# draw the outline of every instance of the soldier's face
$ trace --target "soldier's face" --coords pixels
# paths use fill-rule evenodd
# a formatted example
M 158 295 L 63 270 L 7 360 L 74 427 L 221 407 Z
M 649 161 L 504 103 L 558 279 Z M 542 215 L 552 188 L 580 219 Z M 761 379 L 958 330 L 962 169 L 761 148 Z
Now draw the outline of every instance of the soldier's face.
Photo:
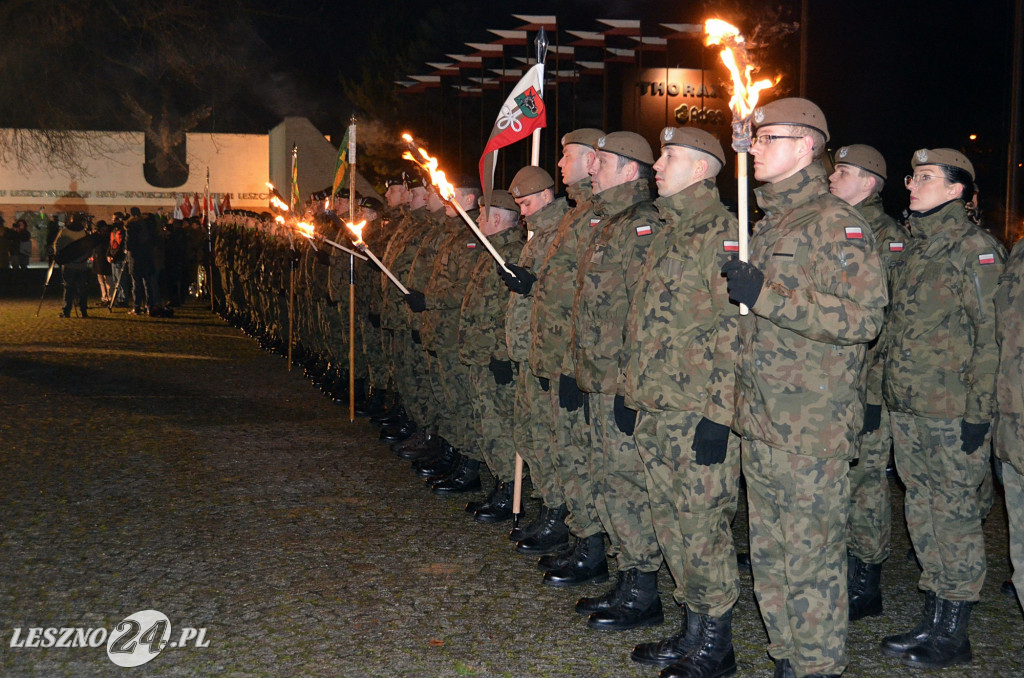
M 808 140 L 807 136 L 798 139 L 782 138 L 775 138 L 770 144 L 756 143 L 751 147 L 750 153 L 753 157 L 754 175 L 756 180 L 767 183 L 775 183 L 783 180 L 798 172 L 803 166 L 801 162 L 803 155 L 798 144 L 805 144 Z M 793 126 L 783 125 L 768 125 L 757 129 L 756 135 L 760 137 L 771 136 L 783 137 L 792 136 Z
M 445 204 L 441 197 L 435 190 L 432 190 L 427 193 L 426 206 L 430 212 L 434 212 L 443 208 Z
M 595 155 L 592 148 L 579 144 L 572 143 L 564 146 L 562 156 L 558 163 L 564 185 L 572 185 L 586 178 Z
M 935 165 L 918 165 L 914 170 L 913 176 L 915 180 L 909 185 L 910 199 L 909 207 L 913 211 L 923 212 L 943 204 L 959 196 L 963 187 L 959 184 L 952 184 L 947 181 L 941 168 Z
M 693 184 L 696 180 L 698 163 L 694 153 L 683 147 L 672 145 L 663 146 L 660 156 L 653 166 L 655 173 L 655 182 L 659 196 L 665 197 L 673 195 Z
M 619 156 L 605 151 L 598 151 L 596 159 L 589 170 L 593 186 L 594 193 L 599 193 L 624 183 L 629 180 L 628 174 L 632 167 L 632 163 L 626 162 L 620 171 L 618 167 Z
M 417 209 L 426 205 L 427 195 L 426 187 L 416 187 L 410 191 L 410 209 Z
M 399 206 L 405 202 L 407 198 L 407 192 L 405 186 L 402 184 L 394 184 L 389 186 L 385 194 L 385 196 L 388 206 L 393 208 Z
M 549 196 L 549 191 L 546 190 L 520 198 L 514 199 L 520 208 L 520 213 L 523 218 L 528 217 L 537 212 L 550 202 Z
M 870 174 L 854 166 L 844 163 L 838 163 L 829 178 L 829 191 L 852 206 L 861 202 L 869 195 L 875 183 Z

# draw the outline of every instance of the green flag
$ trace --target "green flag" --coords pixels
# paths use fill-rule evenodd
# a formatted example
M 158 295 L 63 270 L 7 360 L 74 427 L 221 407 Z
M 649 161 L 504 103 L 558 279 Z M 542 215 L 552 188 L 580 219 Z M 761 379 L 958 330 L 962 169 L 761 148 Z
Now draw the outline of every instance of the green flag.
M 332 196 L 337 194 L 344 180 L 348 165 L 347 158 L 347 154 L 349 143 L 349 138 L 350 130 L 347 130 L 339 149 L 332 191 Z

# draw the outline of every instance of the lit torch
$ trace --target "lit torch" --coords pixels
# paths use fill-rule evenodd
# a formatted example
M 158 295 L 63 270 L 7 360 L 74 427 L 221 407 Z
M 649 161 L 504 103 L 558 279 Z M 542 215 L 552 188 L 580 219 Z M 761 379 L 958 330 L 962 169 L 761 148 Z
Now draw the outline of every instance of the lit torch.
M 765 79 L 755 82 L 750 81 L 755 67 L 748 62 L 745 41 L 737 28 L 717 18 L 705 21 L 706 46 L 722 45 L 721 58 L 731 75 L 733 92 L 729 105 L 733 114 L 732 131 L 732 148 L 737 154 L 739 241 L 739 260 L 748 261 L 748 213 L 747 196 L 748 190 L 747 167 L 747 155 L 752 144 L 752 126 L 750 117 L 756 107 L 760 92 L 773 86 L 778 82 Z M 744 304 L 740 304 L 740 313 L 745 316 L 749 311 Z
M 455 209 L 501 267 L 511 275 L 515 275 L 508 268 L 505 261 L 490 242 L 479 229 L 477 225 L 455 199 L 455 191 L 453 185 L 447 180 L 444 172 L 438 169 L 438 160 L 430 156 L 424 148 L 415 146 L 412 136 L 408 134 L 403 134 L 402 138 L 411 148 L 415 148 L 422 159 L 417 158 L 410 150 L 404 151 L 402 158 L 416 163 L 427 172 L 433 185 L 437 188 L 439 195 Z
M 409 290 L 405 287 L 389 269 L 383 265 L 376 255 L 371 251 L 362 239 L 361 235 L 362 231 L 366 224 L 365 219 L 357 224 L 348 222 L 345 225 L 356 237 L 354 244 L 357 248 L 371 259 L 388 277 L 398 288 L 405 295 L 409 294 Z

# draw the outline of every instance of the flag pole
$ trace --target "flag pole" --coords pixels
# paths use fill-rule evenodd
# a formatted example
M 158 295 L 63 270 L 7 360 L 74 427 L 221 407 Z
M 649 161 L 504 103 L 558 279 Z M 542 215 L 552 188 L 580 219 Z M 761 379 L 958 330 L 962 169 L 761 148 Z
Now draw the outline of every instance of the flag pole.
M 355 298 L 354 275 L 354 257 L 350 253 L 349 260 L 349 298 L 348 311 L 349 333 L 349 378 L 348 382 L 349 398 L 349 413 L 350 423 L 355 421 L 355 396 L 354 392 L 355 384 L 355 352 L 354 337 L 355 317 L 354 310 Z M 348 158 L 349 162 L 349 208 L 350 222 L 355 223 L 356 193 L 355 187 L 356 157 L 356 119 L 354 114 L 350 117 Z
M 524 461 L 522 457 L 517 450 L 515 457 L 512 515 L 513 519 L 513 530 L 518 528 L 521 515 L 522 503 L 522 486 Z M 541 66 L 540 84 L 541 88 L 540 94 L 543 99 L 544 73 L 544 67 L 549 42 L 543 25 L 535 40 L 536 55 L 537 61 Z M 531 166 L 539 166 L 541 127 L 533 130 L 532 139 Z M 532 232 L 528 232 L 528 239 L 532 236 Z
M 294 239 L 290 237 L 291 247 L 292 251 L 289 258 L 290 265 L 289 286 L 288 317 L 288 349 L 287 353 L 288 367 L 288 371 L 292 370 L 294 339 L 294 310 L 295 288 L 295 258 L 296 254 L 294 246 Z M 297 145 L 293 143 L 292 156 L 292 167 L 291 167 L 293 186 L 290 192 L 290 206 L 289 211 L 294 214 L 294 182 L 296 175 L 297 151 Z
M 210 293 L 211 313 L 215 310 L 214 302 L 213 283 L 213 263 L 212 240 L 212 222 L 207 211 L 206 215 L 208 240 L 210 258 L 209 263 L 208 287 L 210 288 Z M 207 166 L 206 175 L 205 202 L 209 203 L 209 193 L 210 171 Z

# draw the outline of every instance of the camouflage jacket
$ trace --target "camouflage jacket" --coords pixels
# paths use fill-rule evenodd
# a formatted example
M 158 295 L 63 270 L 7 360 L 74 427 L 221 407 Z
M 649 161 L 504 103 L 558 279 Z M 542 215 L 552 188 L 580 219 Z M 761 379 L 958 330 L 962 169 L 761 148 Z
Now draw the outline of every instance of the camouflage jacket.
M 465 293 L 476 265 L 482 259 L 492 259 L 485 247 L 468 228 L 460 216 L 456 216 L 448 221 L 448 234 L 441 246 L 435 259 L 429 281 L 423 290 L 427 310 L 421 313 L 421 338 L 425 349 L 450 352 L 457 351 L 460 311 Z
M 572 339 L 577 383 L 582 391 L 611 394 L 622 392 L 621 373 L 625 368 L 627 359 L 624 341 L 626 319 L 630 305 L 640 279 L 647 249 L 663 226 L 653 205 L 648 180 L 640 179 L 607 189 L 594 196 L 594 215 L 601 220 L 597 233 L 579 262 L 572 320 L 573 324 Z
M 995 312 L 993 300 L 1006 253 L 999 243 L 969 221 L 963 203 L 957 199 L 923 214 L 913 213 L 908 223 L 911 234 L 901 260 L 894 268 L 892 284 L 892 304 L 880 342 L 883 353 L 883 395 L 890 410 L 935 418 L 962 418 L 973 423 L 989 422 L 992 418 L 998 351 L 995 341 Z
M 401 281 L 405 279 L 422 240 L 432 223 L 429 218 L 426 208 L 422 207 L 410 212 L 407 218 L 396 230 L 381 260 L 384 265 Z M 403 294 L 382 271 L 380 275 L 382 288 L 382 328 L 393 330 L 408 330 L 409 326 Z
M 737 410 L 734 428 L 744 436 L 793 453 L 822 458 L 853 458 L 857 434 L 863 426 L 864 401 L 863 364 L 868 344 L 881 329 L 888 299 L 883 268 L 866 222 L 851 206 L 829 193 L 824 168 L 816 162 L 783 181 L 756 189 L 757 200 L 766 215 L 756 226 L 750 241 L 750 262 L 766 276 L 762 290 L 749 315 L 740 317 L 740 353 L 736 363 Z
M 356 260 L 356 276 L 357 298 L 362 306 L 357 306 L 357 313 L 380 315 L 382 306 L 383 290 L 380 278 L 385 277 L 370 260 L 365 262 Z M 378 219 L 367 224 L 363 231 L 363 239 L 367 246 L 378 258 L 385 253 L 399 221 Z M 346 240 L 338 240 L 339 244 L 355 249 L 350 243 L 350 239 L 346 236 Z
M 884 212 L 880 194 L 874 194 L 854 207 L 870 226 L 878 254 L 886 271 L 887 283 L 891 282 L 892 270 L 901 259 L 909 237 L 909 232 L 899 223 Z M 877 338 L 869 347 L 865 362 L 865 370 L 868 376 L 866 403 L 880 406 L 883 402 L 881 390 L 881 351 Z
M 995 297 L 996 329 L 996 340 L 999 347 L 999 365 L 995 383 L 996 395 L 995 418 L 993 428 L 993 440 L 996 456 L 1003 461 L 1011 464 L 1018 473 L 1024 474 L 1024 446 L 1020 445 L 1024 437 L 1024 247 L 1019 240 L 1012 250 L 1004 268 Z
M 720 424 L 731 425 L 735 409 L 734 388 L 734 359 L 738 349 L 737 327 L 738 307 L 729 301 L 727 285 L 720 268 L 738 251 L 738 227 L 736 218 L 725 210 L 713 180 L 705 180 L 668 197 L 658 198 L 654 202 L 664 226 L 650 242 L 641 278 L 631 305 L 626 325 L 627 367 L 624 374 L 626 405 L 647 411 L 695 411 Z
M 553 239 L 562 214 L 566 208 L 565 200 L 560 198 L 547 205 L 526 219 L 529 229 L 534 232 L 522 249 L 517 264 L 533 271 L 545 255 Z M 505 321 L 505 337 L 508 356 L 517 363 L 524 363 L 528 360 L 531 340 L 530 323 L 537 284 L 527 296 L 514 293 L 509 295 Z
M 460 227 L 461 221 L 457 224 L 450 218 L 446 216 L 443 210 L 429 214 L 431 225 L 424 234 L 410 265 L 409 270 L 403 282 L 408 289 L 424 292 L 430 280 L 434 265 L 444 241 Z M 404 306 L 408 324 L 411 330 L 420 331 L 423 321 L 423 313 L 413 313 L 408 306 Z
M 505 338 L 505 318 L 510 292 L 496 273 L 494 259 L 486 253 L 478 259 L 462 301 L 459 318 L 458 339 L 459 360 L 468 365 L 488 365 L 492 357 L 502 361 L 509 360 Z M 517 260 L 526 242 L 524 231 L 518 225 L 489 237 L 492 244 L 506 261 Z
M 534 272 L 538 278 L 534 293 L 535 298 L 530 322 L 532 335 L 529 356 L 530 367 L 535 375 L 555 380 L 562 374 L 573 375 L 575 371 L 570 341 L 572 326 L 571 317 L 576 288 L 578 261 L 599 229 L 593 211 L 593 197 L 591 179 L 587 178 L 568 187 L 569 196 L 577 204 L 562 216 L 550 246 L 543 260 Z

